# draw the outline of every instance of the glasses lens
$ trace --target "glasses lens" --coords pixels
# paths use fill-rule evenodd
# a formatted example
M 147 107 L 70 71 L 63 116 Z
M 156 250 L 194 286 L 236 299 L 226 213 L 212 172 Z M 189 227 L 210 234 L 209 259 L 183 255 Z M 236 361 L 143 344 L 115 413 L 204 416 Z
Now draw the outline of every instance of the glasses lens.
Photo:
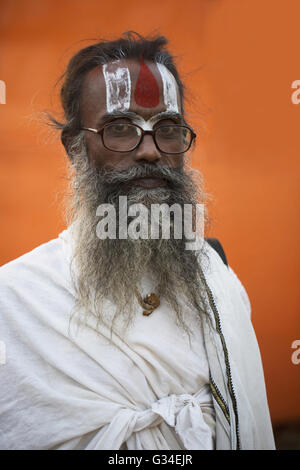
M 130 151 L 139 143 L 141 134 L 141 130 L 137 127 L 128 123 L 114 123 L 107 125 L 104 129 L 103 135 L 104 145 L 111 150 L 120 151 Z
M 186 127 L 180 126 L 175 126 L 169 125 L 157 128 L 156 133 L 156 140 L 157 144 L 161 151 L 168 153 L 183 153 L 188 150 L 191 143 L 192 138 L 192 134 L 190 130 Z

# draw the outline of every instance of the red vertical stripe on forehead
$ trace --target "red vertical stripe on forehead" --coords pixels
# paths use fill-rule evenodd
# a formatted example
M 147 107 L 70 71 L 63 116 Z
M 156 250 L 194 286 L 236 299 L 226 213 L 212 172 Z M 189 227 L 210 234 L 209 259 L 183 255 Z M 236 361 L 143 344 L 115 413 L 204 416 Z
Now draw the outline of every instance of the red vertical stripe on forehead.
M 149 108 L 156 107 L 159 103 L 159 87 L 155 77 L 151 71 L 144 62 L 141 57 L 141 64 L 134 95 L 135 103 L 143 107 Z

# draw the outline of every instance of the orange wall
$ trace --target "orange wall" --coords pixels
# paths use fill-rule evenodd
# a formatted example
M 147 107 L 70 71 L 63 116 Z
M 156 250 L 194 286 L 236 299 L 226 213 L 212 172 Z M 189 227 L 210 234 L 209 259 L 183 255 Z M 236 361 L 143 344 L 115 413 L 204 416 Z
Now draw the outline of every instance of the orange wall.
M 299 312 L 299 169 L 300 141 L 299 136 L 300 106 L 291 102 L 291 83 L 300 78 L 299 44 L 300 40 L 300 2 L 296 0 L 281 1 L 267 0 L 153 0 L 148 3 L 135 0 L 107 2 L 96 0 L 0 0 L 0 79 L 6 82 L 6 104 L 0 104 L 0 146 L 1 150 L 0 179 L 1 249 L 0 260 L 2 264 L 57 236 L 64 226 L 60 211 L 60 197 L 65 185 L 64 156 L 59 140 L 38 122 L 39 112 L 45 109 L 57 109 L 57 91 L 52 88 L 71 54 L 87 43 L 79 43 L 84 38 L 113 37 L 130 28 L 144 34 L 157 29 L 169 38 L 171 51 L 178 56 L 178 64 L 189 89 L 189 113 L 199 135 L 198 144 L 192 158 L 193 165 L 201 170 L 205 177 L 207 190 L 215 197 L 210 209 L 213 222 L 211 234 L 219 238 L 223 244 L 230 262 L 247 289 L 252 303 L 254 327 L 261 347 L 271 413 L 273 421 L 300 418 L 300 366 L 291 363 L 291 343 L 300 337 Z

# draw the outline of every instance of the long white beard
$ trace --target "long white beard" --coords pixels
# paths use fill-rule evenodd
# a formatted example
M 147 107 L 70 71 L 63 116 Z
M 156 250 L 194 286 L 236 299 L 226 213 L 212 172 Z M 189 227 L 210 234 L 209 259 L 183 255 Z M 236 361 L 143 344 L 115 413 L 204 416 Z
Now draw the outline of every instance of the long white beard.
M 110 326 L 112 331 L 116 319 L 121 315 L 124 326 L 123 335 L 132 324 L 137 312 L 141 310 L 136 293 L 140 288 L 140 281 L 147 272 L 156 282 L 156 294 L 165 300 L 176 313 L 178 325 L 188 334 L 192 333 L 183 319 L 182 308 L 182 300 L 201 315 L 205 308 L 204 293 L 199 277 L 199 263 L 203 254 L 185 250 L 185 240 L 169 239 L 140 239 L 136 240 L 126 239 L 99 239 L 96 234 L 96 227 L 99 219 L 96 215 L 96 210 L 99 205 L 105 203 L 113 204 L 118 211 L 119 195 L 128 195 L 128 205 L 141 202 L 147 206 L 154 203 L 182 204 L 191 204 L 195 205 L 197 201 L 203 203 L 206 195 L 193 182 L 193 171 L 176 171 L 160 167 L 156 170 L 169 181 L 169 188 L 159 188 L 155 190 L 147 190 L 136 187 L 132 190 L 126 184 L 133 176 L 138 177 L 141 169 L 133 168 L 124 172 L 99 172 L 96 168 L 92 168 L 88 162 L 85 149 L 82 145 L 81 150 L 75 152 L 71 180 L 73 194 L 68 209 L 68 223 L 72 223 L 74 239 L 74 261 L 76 268 L 76 283 L 77 299 L 72 317 L 78 316 L 79 323 L 84 324 L 90 311 L 97 317 L 99 323 L 106 321 L 104 303 L 108 298 L 116 307 L 115 316 Z M 146 172 L 153 171 L 154 165 L 146 165 Z

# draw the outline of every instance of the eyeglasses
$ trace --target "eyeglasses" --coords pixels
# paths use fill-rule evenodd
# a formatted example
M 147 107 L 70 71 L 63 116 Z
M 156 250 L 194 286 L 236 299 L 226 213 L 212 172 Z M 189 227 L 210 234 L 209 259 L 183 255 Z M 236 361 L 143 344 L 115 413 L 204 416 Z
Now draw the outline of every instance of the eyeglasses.
M 127 152 L 135 150 L 139 146 L 143 139 L 144 135 L 148 134 L 152 136 L 157 149 L 162 153 L 173 154 L 181 154 L 186 152 L 190 148 L 193 141 L 196 137 L 196 134 L 188 126 L 173 124 L 160 126 L 153 130 L 144 130 L 136 124 L 116 122 L 118 123 L 109 123 L 105 125 L 99 130 L 91 128 L 81 128 L 84 130 L 99 134 L 101 136 L 103 145 L 107 149 L 116 152 Z

